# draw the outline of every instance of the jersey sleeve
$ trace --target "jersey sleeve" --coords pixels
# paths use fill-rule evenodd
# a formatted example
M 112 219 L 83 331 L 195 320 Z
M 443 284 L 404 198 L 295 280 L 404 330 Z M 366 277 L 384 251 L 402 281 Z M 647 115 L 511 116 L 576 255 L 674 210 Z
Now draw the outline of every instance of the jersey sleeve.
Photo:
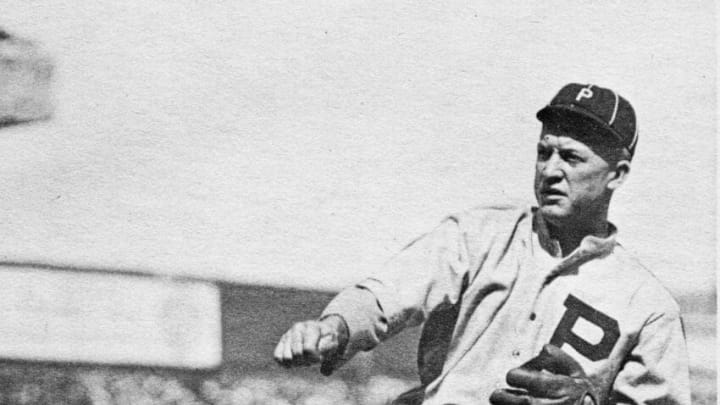
M 342 315 L 349 329 L 349 340 L 342 358 L 348 359 L 361 350 L 370 350 L 380 342 L 408 327 L 416 326 L 422 323 L 433 309 L 442 304 L 454 304 L 458 302 L 468 273 L 468 248 L 457 220 L 450 217 L 431 232 L 414 241 L 393 258 L 375 275 L 354 286 L 344 290 L 333 299 L 323 312 L 322 317 L 333 314 Z
M 629 403 L 633 404 L 648 403 L 677 404 L 690 404 L 691 399 L 689 377 L 688 358 L 684 332 L 678 310 L 672 309 L 668 311 L 654 315 L 646 323 L 639 335 L 637 344 L 631 352 L 626 363 L 616 378 L 613 389 L 612 403 L 622 404 Z

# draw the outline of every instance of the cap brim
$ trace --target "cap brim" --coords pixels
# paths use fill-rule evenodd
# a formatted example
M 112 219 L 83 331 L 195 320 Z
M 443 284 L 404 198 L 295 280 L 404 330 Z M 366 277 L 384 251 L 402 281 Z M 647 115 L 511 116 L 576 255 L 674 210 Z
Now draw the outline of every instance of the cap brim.
M 601 119 L 572 105 L 548 105 L 539 111 L 536 115 L 537 119 L 544 123 L 553 123 L 565 125 L 582 130 L 584 135 L 588 136 L 593 135 L 602 135 L 602 132 L 609 133 L 621 147 L 623 143 L 623 138 L 620 134 Z

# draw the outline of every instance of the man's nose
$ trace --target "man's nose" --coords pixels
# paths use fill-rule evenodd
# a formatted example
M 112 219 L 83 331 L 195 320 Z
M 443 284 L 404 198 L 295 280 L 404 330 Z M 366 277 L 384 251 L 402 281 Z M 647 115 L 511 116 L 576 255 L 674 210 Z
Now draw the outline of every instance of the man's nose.
M 541 172 L 544 178 L 557 178 L 562 177 L 562 171 L 560 166 L 561 164 L 561 160 L 555 151 L 544 163 Z

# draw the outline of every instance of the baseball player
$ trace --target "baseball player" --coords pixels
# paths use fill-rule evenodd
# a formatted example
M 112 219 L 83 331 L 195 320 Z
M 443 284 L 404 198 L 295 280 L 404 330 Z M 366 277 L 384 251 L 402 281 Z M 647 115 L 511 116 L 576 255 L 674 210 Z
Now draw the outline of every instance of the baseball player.
M 690 403 L 689 378 L 685 340 L 677 304 L 664 287 L 616 241 L 617 228 L 606 219 L 612 195 L 627 179 L 638 140 L 635 111 L 627 100 L 611 90 L 593 85 L 567 84 L 536 116 L 543 125 L 538 142 L 534 188 L 538 206 L 500 205 L 476 208 L 448 217 L 440 225 L 402 250 L 377 274 L 335 296 L 318 319 L 295 324 L 281 337 L 274 354 L 277 361 L 287 366 L 321 363 L 321 371 L 327 375 L 361 350 L 369 350 L 405 328 L 423 324 L 418 355 L 421 386 L 397 399 L 394 404 L 523 404 Z

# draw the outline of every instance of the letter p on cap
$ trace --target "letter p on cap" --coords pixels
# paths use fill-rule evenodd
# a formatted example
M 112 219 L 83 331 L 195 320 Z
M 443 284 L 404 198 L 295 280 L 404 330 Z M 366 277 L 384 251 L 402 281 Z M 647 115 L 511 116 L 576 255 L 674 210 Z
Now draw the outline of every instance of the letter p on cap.
M 579 101 L 584 98 L 591 98 L 593 97 L 593 93 L 590 87 L 585 87 L 587 88 L 582 88 L 578 93 L 576 97 L 576 101 L 580 102 Z

